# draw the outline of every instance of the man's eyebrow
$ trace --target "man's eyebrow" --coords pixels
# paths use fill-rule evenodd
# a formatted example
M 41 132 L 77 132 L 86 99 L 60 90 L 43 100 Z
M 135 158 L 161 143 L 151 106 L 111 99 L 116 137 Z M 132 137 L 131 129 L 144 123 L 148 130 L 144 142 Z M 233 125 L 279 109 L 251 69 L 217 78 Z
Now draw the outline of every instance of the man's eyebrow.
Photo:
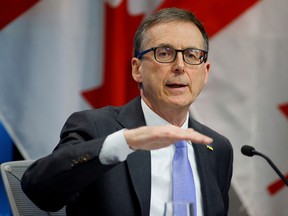
M 173 45 L 166 43 L 161 43 L 156 46 L 157 47 L 164 47 L 175 48 Z
M 156 46 L 153 47 L 165 47 L 172 48 L 177 50 L 178 49 L 174 46 L 170 44 L 166 43 L 161 43 Z M 183 50 L 188 49 L 202 49 L 195 46 L 186 46 L 188 47 L 184 47 Z

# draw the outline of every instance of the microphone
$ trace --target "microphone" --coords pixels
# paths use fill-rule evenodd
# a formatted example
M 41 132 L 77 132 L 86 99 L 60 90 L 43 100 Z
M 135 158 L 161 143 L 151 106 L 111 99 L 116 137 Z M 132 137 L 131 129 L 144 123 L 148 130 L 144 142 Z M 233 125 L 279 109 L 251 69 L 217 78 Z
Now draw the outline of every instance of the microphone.
M 263 157 L 270 165 L 279 176 L 286 185 L 288 188 L 288 182 L 286 178 L 284 176 L 276 166 L 271 160 L 270 158 L 263 154 L 255 150 L 255 148 L 251 146 L 245 145 L 243 146 L 242 146 L 241 150 L 242 154 L 246 156 L 251 157 L 255 155 L 257 155 Z

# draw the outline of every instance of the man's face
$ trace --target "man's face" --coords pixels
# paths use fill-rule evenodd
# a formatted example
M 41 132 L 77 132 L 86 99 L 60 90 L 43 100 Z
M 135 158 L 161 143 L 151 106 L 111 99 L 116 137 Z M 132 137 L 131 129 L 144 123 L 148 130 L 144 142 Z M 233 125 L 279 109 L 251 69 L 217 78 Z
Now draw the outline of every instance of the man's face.
M 183 108 L 188 109 L 189 107 L 196 98 L 207 81 L 210 68 L 210 63 L 203 63 L 199 65 L 190 65 L 183 61 L 182 53 L 178 52 L 175 61 L 170 63 L 160 63 L 155 60 L 153 50 L 143 56 L 141 60 L 134 58 L 132 60 L 132 74 L 135 81 L 139 83 L 141 82 L 143 87 L 142 92 L 142 97 L 149 107 L 155 111 L 165 109 L 176 109 Z M 183 22 L 170 22 L 162 24 L 158 24 L 147 30 L 143 45 L 142 51 L 153 47 L 166 46 L 176 49 L 181 49 L 193 48 L 204 49 L 204 40 L 201 33 L 193 23 Z

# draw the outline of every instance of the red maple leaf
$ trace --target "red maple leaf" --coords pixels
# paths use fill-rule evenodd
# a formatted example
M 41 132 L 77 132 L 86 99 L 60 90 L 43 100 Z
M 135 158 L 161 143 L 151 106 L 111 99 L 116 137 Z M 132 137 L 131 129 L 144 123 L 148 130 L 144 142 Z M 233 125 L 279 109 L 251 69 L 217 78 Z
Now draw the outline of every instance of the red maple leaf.
M 131 71 L 130 60 L 132 56 L 133 42 L 134 33 L 139 24 L 143 20 L 143 15 L 137 16 L 131 16 L 127 10 L 127 1 L 125 0 L 116 8 L 113 8 L 106 3 L 105 6 L 105 29 L 104 70 L 104 77 L 102 85 L 98 88 L 96 87 L 82 92 L 83 97 L 94 107 L 101 107 L 105 105 L 121 105 L 138 94 L 137 84 L 136 84 L 131 75 Z
M 282 179 L 279 179 L 277 180 L 269 185 L 268 185 L 267 189 L 270 195 L 274 195 L 286 186 L 286 185 L 283 181 Z M 288 180 L 288 174 L 286 174 L 285 178 Z
M 284 103 L 286 104 L 282 104 L 277 107 L 281 110 L 279 111 L 282 111 L 284 115 L 288 118 L 288 103 Z

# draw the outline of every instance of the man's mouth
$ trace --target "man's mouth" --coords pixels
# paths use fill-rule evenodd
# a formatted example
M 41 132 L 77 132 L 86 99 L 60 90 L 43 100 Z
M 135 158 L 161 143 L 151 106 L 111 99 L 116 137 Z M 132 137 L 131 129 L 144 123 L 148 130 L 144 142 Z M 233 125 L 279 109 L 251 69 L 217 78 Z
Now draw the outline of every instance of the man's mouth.
M 168 84 L 165 86 L 168 86 L 170 88 L 179 88 L 186 87 L 186 85 L 182 84 Z

